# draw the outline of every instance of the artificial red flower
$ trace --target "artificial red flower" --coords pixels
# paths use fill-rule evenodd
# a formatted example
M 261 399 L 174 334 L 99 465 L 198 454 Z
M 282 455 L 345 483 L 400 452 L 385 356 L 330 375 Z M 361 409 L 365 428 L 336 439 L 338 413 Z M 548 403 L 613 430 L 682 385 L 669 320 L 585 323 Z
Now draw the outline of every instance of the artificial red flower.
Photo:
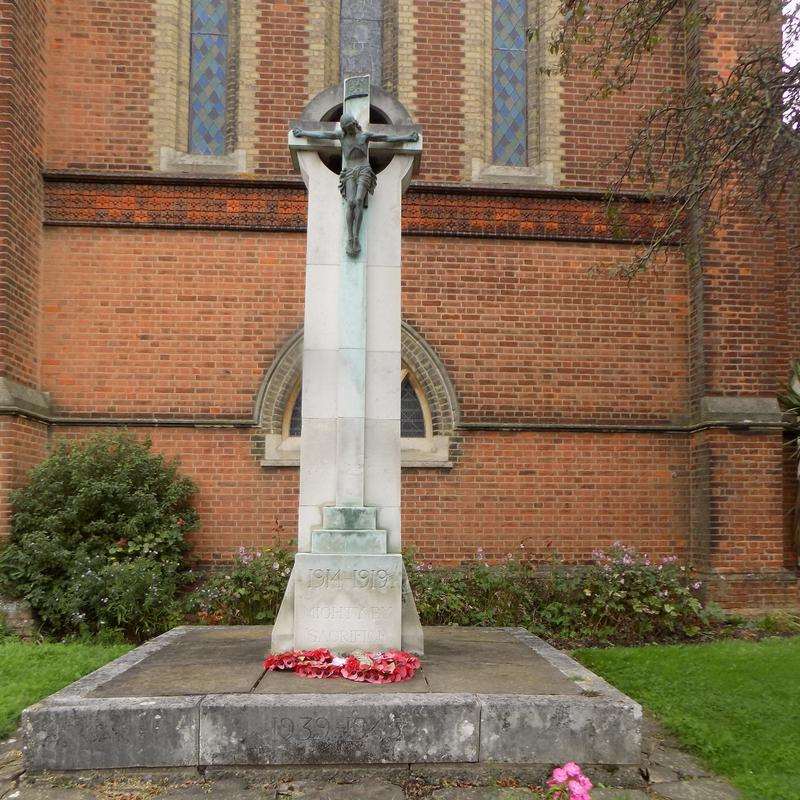
M 420 666 L 419 658 L 407 652 L 392 650 L 386 652 L 352 655 L 345 659 L 335 656 L 326 647 L 303 651 L 297 650 L 268 656 L 264 663 L 264 668 L 268 671 L 283 670 L 292 670 L 305 677 L 320 678 L 342 677 L 354 681 L 381 684 L 397 682 L 411 678 Z
M 341 664 L 335 662 L 335 661 L 309 661 L 298 663 L 294 670 L 296 674 L 306 677 L 317 678 L 331 678 L 340 677 L 342 668 Z
M 299 675 L 316 678 L 323 678 L 338 677 L 341 670 L 341 659 L 335 659 L 331 651 L 325 648 L 319 648 L 311 650 L 302 651 L 293 670 Z
M 333 658 L 332 652 L 326 648 L 317 648 L 309 650 L 303 651 L 298 651 L 298 662 L 330 662 Z
M 267 657 L 263 663 L 264 669 L 268 671 L 285 670 L 293 670 L 297 663 L 298 659 L 303 653 L 303 651 L 295 650 L 277 654 L 273 654 Z
M 417 657 L 405 652 L 392 650 L 384 653 L 374 653 L 368 654 L 362 659 L 352 656 L 347 659 L 341 671 L 341 677 L 358 682 L 366 682 L 376 684 L 383 684 L 397 682 L 409 679 L 413 676 L 420 665 L 420 661 Z

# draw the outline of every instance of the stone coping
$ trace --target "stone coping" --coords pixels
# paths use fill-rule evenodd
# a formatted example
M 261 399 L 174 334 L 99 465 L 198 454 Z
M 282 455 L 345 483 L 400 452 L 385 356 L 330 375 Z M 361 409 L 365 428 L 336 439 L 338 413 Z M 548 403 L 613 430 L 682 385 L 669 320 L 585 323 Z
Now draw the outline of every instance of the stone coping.
M 233 655 L 238 639 L 252 653 L 267 649 L 269 627 L 211 628 L 184 626 L 167 632 L 22 712 L 25 760 L 29 771 L 61 771 L 136 768 L 347 764 L 549 764 L 573 759 L 585 765 L 628 766 L 639 764 L 641 755 L 642 707 L 568 656 L 522 629 L 426 629 L 429 654 L 422 661 L 438 666 L 439 683 L 428 677 L 416 686 L 349 687 L 345 681 L 316 682 L 294 676 L 280 676 L 272 689 L 258 669 L 234 691 L 142 696 L 103 696 L 114 692 L 120 695 L 150 670 L 168 673 L 204 659 L 203 636 L 227 643 L 219 651 L 219 686 L 226 685 L 225 658 L 234 673 Z M 531 675 L 541 675 L 542 692 L 527 684 L 509 684 L 505 669 L 517 668 L 515 681 L 525 672 L 524 652 L 529 654 Z M 481 647 L 484 654 L 496 647 L 498 654 L 489 664 L 472 650 Z M 303 691 L 293 691 L 290 680 L 303 681 Z M 478 691 L 468 691 L 471 673 Z

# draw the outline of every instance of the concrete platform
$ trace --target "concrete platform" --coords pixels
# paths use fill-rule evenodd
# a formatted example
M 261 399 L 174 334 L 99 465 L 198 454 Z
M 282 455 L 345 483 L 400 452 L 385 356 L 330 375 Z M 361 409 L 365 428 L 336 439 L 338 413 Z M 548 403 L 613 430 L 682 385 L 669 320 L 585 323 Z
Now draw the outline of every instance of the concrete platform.
M 638 764 L 641 753 L 641 707 L 569 657 L 521 629 L 426 628 L 423 667 L 410 682 L 379 687 L 340 679 L 316 680 L 285 673 L 264 673 L 260 665 L 269 646 L 270 627 L 180 627 L 166 633 L 26 710 L 23 715 L 24 751 L 27 769 L 60 771 L 152 767 L 211 767 L 330 764 L 456 764 L 485 763 L 547 765 L 568 760 L 611 767 Z

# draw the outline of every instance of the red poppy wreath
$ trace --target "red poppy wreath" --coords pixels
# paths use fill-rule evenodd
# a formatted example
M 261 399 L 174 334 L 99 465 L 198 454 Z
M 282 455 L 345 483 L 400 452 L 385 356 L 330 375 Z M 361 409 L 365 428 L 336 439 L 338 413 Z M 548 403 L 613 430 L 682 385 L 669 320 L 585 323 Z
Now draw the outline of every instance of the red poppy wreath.
M 264 668 L 268 671 L 293 671 L 299 675 L 316 678 L 328 678 L 341 677 L 352 681 L 379 684 L 392 683 L 410 679 L 420 666 L 420 658 L 407 652 L 394 650 L 371 653 L 356 653 L 347 657 L 338 657 L 325 647 L 304 651 L 298 650 L 270 655 L 264 660 Z

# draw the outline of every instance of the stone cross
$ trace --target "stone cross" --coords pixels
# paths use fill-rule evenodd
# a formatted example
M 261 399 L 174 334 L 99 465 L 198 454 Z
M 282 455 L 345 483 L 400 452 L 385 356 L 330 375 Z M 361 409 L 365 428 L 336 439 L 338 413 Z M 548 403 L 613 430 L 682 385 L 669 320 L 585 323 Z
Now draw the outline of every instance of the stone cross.
M 359 124 L 350 137 L 336 124 L 303 119 L 293 127 L 288 144 L 308 189 L 307 263 L 303 364 L 301 453 L 298 555 L 272 636 L 272 651 L 325 646 L 340 653 L 401 648 L 422 652 L 422 633 L 400 554 L 400 201 L 421 151 L 419 127 L 370 124 L 370 89 L 368 75 L 345 80 L 341 120 L 346 129 L 352 116 Z M 367 203 L 354 247 L 352 201 L 356 189 Z M 370 150 L 390 161 L 377 175 L 365 163 Z M 343 155 L 342 175 L 332 172 L 319 156 Z M 348 147 L 364 146 L 363 158 L 348 159 Z

